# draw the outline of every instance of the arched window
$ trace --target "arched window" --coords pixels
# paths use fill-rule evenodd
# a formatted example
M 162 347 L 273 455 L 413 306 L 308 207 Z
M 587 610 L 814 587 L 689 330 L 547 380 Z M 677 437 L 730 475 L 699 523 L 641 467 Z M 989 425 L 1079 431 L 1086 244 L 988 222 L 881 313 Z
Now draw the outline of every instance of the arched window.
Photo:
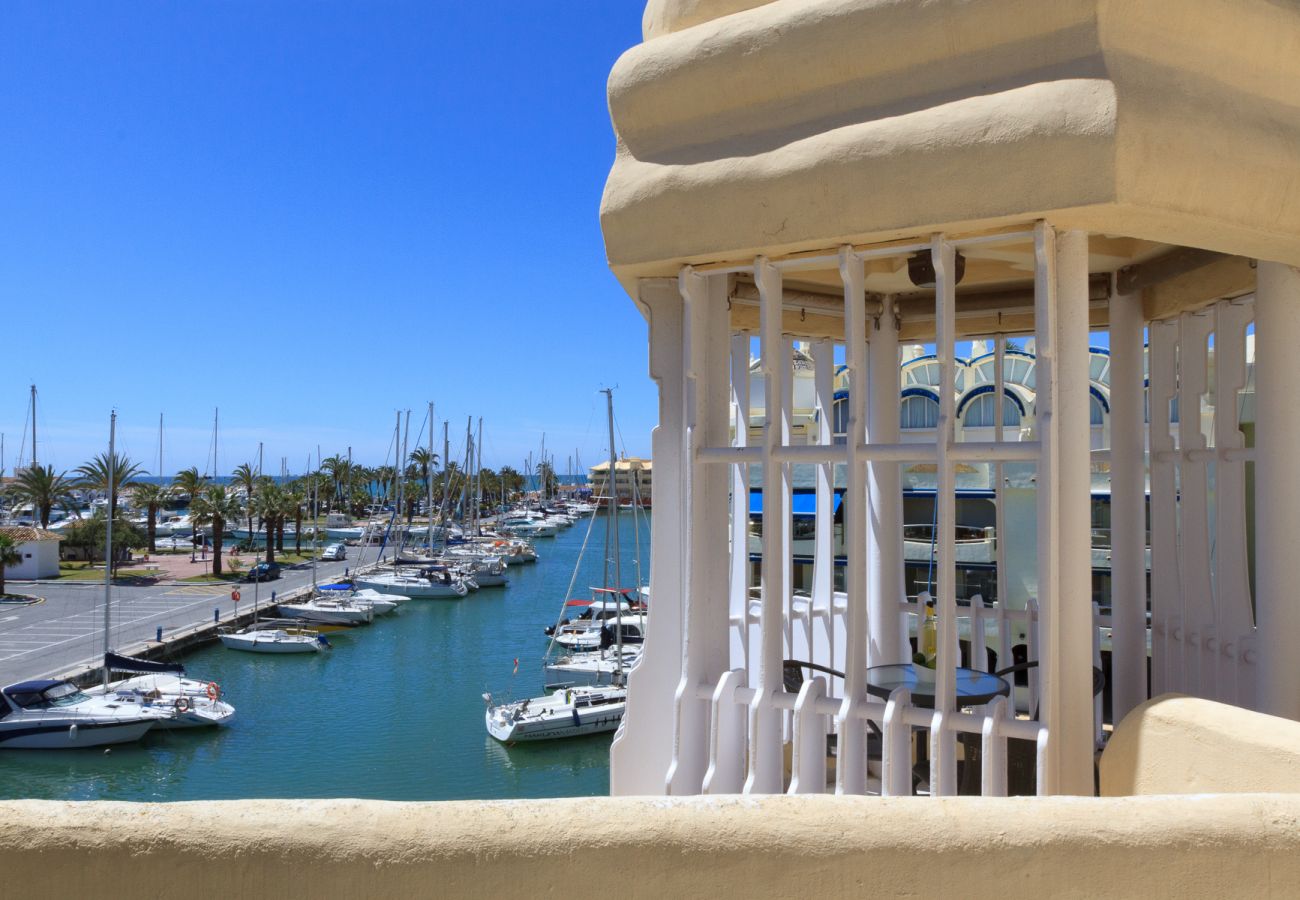
M 972 399 L 967 406 L 963 418 L 964 425 L 968 427 L 994 427 L 995 399 L 993 393 L 985 393 Z M 1021 415 L 1020 408 L 1012 398 L 1004 395 L 1002 404 L 1003 412 L 1003 419 L 1002 423 L 1004 427 L 1018 427 L 1021 423 Z
M 1090 425 L 1095 426 L 1101 426 L 1104 422 L 1104 409 L 1100 398 L 1094 394 L 1090 396 Z
M 931 395 L 918 393 L 903 397 L 901 404 L 900 427 L 904 429 L 923 429 L 936 427 L 939 414 L 939 401 Z

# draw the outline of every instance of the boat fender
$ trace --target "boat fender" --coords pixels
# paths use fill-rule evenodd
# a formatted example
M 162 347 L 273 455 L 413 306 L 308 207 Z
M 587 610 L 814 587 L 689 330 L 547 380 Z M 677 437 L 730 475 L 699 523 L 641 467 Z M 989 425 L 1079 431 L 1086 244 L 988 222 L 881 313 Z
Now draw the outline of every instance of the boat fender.
M 175 709 L 178 713 L 187 713 L 191 707 L 191 703 L 188 697 L 181 696 L 176 699 L 173 704 Z
M 215 701 L 219 699 L 221 695 L 221 692 L 219 684 L 215 682 L 209 682 L 206 687 L 206 694 L 210 700 Z
M 571 712 L 573 724 L 575 728 L 581 728 L 581 720 L 577 709 L 575 707 Z
M 69 740 L 76 740 L 78 731 L 78 725 L 74 723 L 75 724 L 70 725 L 69 730 L 68 736 Z

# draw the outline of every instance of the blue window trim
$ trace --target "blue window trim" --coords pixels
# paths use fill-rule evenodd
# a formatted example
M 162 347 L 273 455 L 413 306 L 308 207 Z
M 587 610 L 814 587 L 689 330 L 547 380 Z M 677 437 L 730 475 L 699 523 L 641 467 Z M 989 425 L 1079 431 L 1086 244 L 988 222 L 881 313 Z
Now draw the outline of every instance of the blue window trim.
M 976 387 L 967 392 L 959 402 L 956 411 L 957 416 L 961 417 L 970 401 L 981 395 L 994 393 L 996 389 L 995 385 L 985 384 Z M 1026 414 L 1026 409 L 1023 400 L 1015 393 L 1008 388 L 1004 386 L 1004 395 L 1013 400 L 1023 418 Z

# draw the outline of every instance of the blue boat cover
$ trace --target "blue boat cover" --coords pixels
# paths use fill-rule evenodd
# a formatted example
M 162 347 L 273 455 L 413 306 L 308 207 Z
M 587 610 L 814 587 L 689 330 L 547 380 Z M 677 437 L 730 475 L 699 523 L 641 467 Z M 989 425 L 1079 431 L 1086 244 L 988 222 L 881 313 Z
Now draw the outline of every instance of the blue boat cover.
M 816 512 L 816 492 L 804 491 L 797 491 L 792 494 L 791 512 L 792 516 L 814 516 Z M 750 489 L 750 507 L 749 512 L 751 516 L 761 516 L 763 512 L 763 491 L 758 489 Z M 836 491 L 833 495 L 832 515 L 838 513 L 843 500 L 843 492 Z
M 318 588 L 323 591 L 340 591 L 351 590 L 352 586 L 349 584 L 330 584 L 326 585 L 318 585 Z
M 10 685 L 3 689 L 7 692 L 25 692 L 38 693 L 53 686 L 62 683 L 58 680 L 45 679 L 41 680 L 33 680 Z
M 142 660 L 111 653 L 105 655 L 105 667 L 111 671 L 141 674 L 172 673 L 184 674 L 184 665 Z

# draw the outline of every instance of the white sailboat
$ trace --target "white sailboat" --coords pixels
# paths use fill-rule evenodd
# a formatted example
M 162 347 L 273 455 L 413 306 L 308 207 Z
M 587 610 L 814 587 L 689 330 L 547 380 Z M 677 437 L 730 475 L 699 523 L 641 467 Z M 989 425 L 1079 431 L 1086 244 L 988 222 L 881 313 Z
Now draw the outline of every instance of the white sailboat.
M 230 649 L 267 654 L 292 654 L 315 653 L 330 646 L 320 633 L 314 630 L 299 628 L 266 628 L 260 629 L 252 627 L 238 631 L 227 630 L 220 633 L 219 638 L 224 646 Z
M 119 703 L 147 709 L 160 710 L 165 716 L 154 725 L 158 730 L 174 730 L 228 725 L 235 717 L 235 707 L 222 699 L 220 687 L 216 682 L 186 678 L 183 665 L 140 660 L 111 653 L 105 656 L 105 670 L 133 674 L 129 678 L 85 688 L 87 696 L 107 698 Z
M 485 694 L 485 723 L 488 733 L 497 740 L 507 742 L 561 739 L 612 731 L 619 727 L 626 705 L 627 693 L 624 678 L 623 624 L 617 611 L 623 600 L 614 601 L 615 617 L 607 621 L 614 623 L 614 669 L 612 686 L 576 686 L 543 696 L 493 706 L 491 694 Z M 617 488 L 614 484 L 614 502 L 609 503 L 606 535 L 612 550 L 615 584 L 621 581 L 617 525 Z M 612 390 L 606 389 L 611 471 L 616 457 L 612 396 Z M 609 637 L 610 633 L 597 624 L 597 634 Z M 581 557 L 575 565 L 573 581 L 577 578 Z M 553 643 L 558 642 L 559 636 L 552 636 Z M 614 592 L 604 587 L 603 592 Z
M 496 706 L 491 705 L 491 694 L 484 695 L 488 706 L 485 717 L 488 734 L 505 743 L 566 738 L 613 731 L 619 726 L 626 706 L 626 689 L 621 687 L 574 687 L 545 696 Z

